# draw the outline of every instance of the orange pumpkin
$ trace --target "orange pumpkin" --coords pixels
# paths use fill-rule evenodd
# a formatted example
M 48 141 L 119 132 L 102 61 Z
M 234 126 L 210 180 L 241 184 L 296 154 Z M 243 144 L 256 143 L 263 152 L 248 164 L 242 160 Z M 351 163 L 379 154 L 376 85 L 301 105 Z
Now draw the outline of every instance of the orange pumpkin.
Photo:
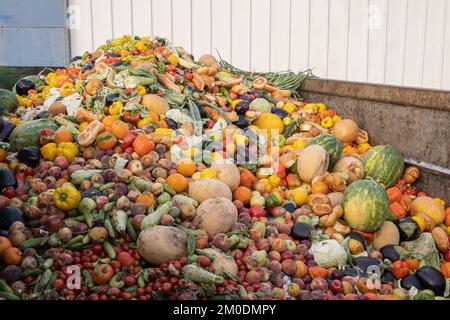
M 140 135 L 134 140 L 133 144 L 133 148 L 136 153 L 141 157 L 147 154 L 155 148 L 155 143 L 151 140 L 144 136 Z
M 96 137 L 96 144 L 99 149 L 106 150 L 112 149 L 116 144 L 117 143 L 117 139 L 112 133 L 108 132 L 103 132 Z

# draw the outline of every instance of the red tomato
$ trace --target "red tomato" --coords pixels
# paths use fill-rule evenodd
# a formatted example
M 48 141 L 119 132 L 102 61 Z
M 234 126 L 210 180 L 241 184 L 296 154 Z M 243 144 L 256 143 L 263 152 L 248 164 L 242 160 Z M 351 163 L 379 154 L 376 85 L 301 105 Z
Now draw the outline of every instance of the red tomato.
M 128 287 L 135 285 L 136 281 L 134 277 L 130 276 L 125 276 L 123 280 L 125 284 L 125 286 L 129 286 Z
M 6 197 L 11 199 L 11 198 L 15 197 L 16 193 L 14 188 L 12 187 L 7 187 L 2 190 L 2 195 Z
M 170 292 L 172 288 L 172 285 L 168 282 L 164 282 L 161 287 L 162 292 L 166 294 Z
M 134 264 L 135 260 L 128 252 L 121 251 L 117 256 L 117 259 L 123 267 L 129 268 L 130 267 Z
M 59 290 L 63 290 L 61 289 L 65 288 L 65 284 L 64 280 L 60 279 L 56 279 L 53 284 L 54 289 Z

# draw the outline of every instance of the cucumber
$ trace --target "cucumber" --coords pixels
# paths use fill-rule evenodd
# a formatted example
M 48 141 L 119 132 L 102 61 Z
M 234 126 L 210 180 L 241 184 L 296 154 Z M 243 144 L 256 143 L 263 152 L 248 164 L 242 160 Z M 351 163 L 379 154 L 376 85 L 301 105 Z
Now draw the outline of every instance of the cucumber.
M 26 240 L 21 243 L 19 247 L 21 251 L 24 251 L 25 249 L 32 248 L 40 246 L 42 242 L 45 239 L 42 237 L 38 237 L 40 238 L 34 238 Z

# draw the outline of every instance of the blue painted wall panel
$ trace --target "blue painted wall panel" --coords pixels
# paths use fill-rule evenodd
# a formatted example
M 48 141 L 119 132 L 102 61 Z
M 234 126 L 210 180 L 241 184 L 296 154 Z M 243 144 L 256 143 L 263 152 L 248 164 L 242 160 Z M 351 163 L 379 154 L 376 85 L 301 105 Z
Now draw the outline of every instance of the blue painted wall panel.
M 0 64 L 11 66 L 61 66 L 66 65 L 69 61 L 68 32 L 65 28 L 29 28 L 3 27 L 3 43 L 4 61 Z
M 66 22 L 66 8 L 67 4 L 66 0 L 0 0 L 0 26 L 39 27 L 64 27 Z

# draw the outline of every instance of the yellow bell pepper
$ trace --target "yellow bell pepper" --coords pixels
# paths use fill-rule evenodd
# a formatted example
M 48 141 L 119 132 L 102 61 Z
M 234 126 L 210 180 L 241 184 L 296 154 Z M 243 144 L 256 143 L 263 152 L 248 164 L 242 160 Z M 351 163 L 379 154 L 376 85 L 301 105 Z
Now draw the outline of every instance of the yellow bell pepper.
M 60 142 L 57 149 L 57 156 L 64 156 L 70 161 L 71 161 L 75 158 L 79 151 L 77 147 L 74 143 L 70 142 Z
M 321 125 L 322 127 L 327 129 L 332 127 L 334 124 L 333 120 L 330 116 L 326 117 L 321 121 Z
M 79 128 L 80 132 L 84 131 L 89 124 L 90 123 L 86 121 L 82 121 L 84 122 L 81 122 Z
M 136 86 L 135 90 L 137 93 L 138 94 L 142 96 L 146 94 L 147 92 L 146 88 L 144 86 L 140 85 L 139 85 L 137 86 Z
M 48 143 L 41 147 L 40 151 L 43 157 L 47 160 L 52 161 L 56 158 L 57 154 L 57 147 L 56 143 L 55 143 L 51 142 L 53 143 Z
M 179 64 L 179 60 L 178 57 L 172 54 L 166 59 L 173 65 L 176 66 Z
M 294 104 L 290 103 L 286 103 L 283 107 L 283 109 L 289 113 L 289 114 L 295 111 L 296 108 Z
M 445 201 L 440 198 L 434 198 L 434 202 L 435 201 L 441 206 L 444 208 L 445 208 Z
M 122 102 L 118 101 L 114 102 L 113 103 L 109 108 L 109 113 L 112 115 L 118 115 L 120 113 L 123 106 Z
M 146 125 L 152 123 L 152 119 L 148 117 L 138 120 L 137 124 L 137 128 L 141 129 L 142 128 Z
M 75 87 L 72 83 L 68 82 L 67 82 L 63 84 L 60 90 L 60 94 L 62 97 L 66 97 L 71 95 L 75 93 Z
M 269 184 L 273 187 L 271 188 L 276 188 L 280 185 L 281 181 L 281 178 L 277 175 L 272 175 L 268 178 Z
M 146 50 L 147 50 L 147 46 L 145 45 L 145 41 L 143 40 L 139 40 L 136 44 L 136 49 L 142 52 Z
M 175 135 L 174 131 L 172 129 L 164 128 L 157 128 L 155 131 L 155 133 L 161 135 L 166 136 L 170 138 L 174 137 Z M 150 121 L 151 123 L 151 120 Z
M 17 126 L 19 126 L 21 124 L 21 120 L 19 118 L 15 118 L 11 117 L 7 119 L 9 120 L 7 121 L 9 121 L 13 123 Z
M 317 111 L 319 107 L 318 106 L 317 104 L 313 103 L 309 103 L 305 105 L 304 108 L 305 109 L 309 110 L 310 109 Z
M 323 111 L 327 109 L 327 106 L 323 103 L 319 103 L 315 105 L 318 107 L 318 111 Z
M 237 100 L 233 100 L 231 103 L 232 108 L 234 109 L 239 102 L 243 100 L 240 99 L 235 99 Z
M 286 117 L 284 118 L 283 119 L 283 124 L 286 126 L 292 123 L 292 119 L 290 117 Z
M 425 219 L 421 217 L 417 216 L 412 217 L 412 219 L 418 224 L 421 231 L 422 233 L 425 229 L 426 227 L 426 223 L 427 224 Z
M 62 187 L 55 189 L 53 197 L 54 204 L 58 209 L 66 211 L 77 208 L 79 203 L 81 199 L 81 195 L 79 191 L 70 183 L 65 183 Z
M 203 169 L 200 174 L 200 177 L 203 178 L 217 179 L 217 174 L 216 170 L 215 170 L 211 168 L 205 168 L 207 169 Z
M 293 147 L 296 149 L 304 149 L 307 145 L 308 144 L 306 140 L 300 139 L 296 140 L 293 144 Z
M 372 147 L 371 146 L 369 143 L 362 143 L 357 146 L 359 147 L 357 147 L 360 153 L 363 153 Z
M 335 124 L 341 120 L 342 120 L 342 117 L 338 115 L 336 115 L 332 117 L 334 124 Z

